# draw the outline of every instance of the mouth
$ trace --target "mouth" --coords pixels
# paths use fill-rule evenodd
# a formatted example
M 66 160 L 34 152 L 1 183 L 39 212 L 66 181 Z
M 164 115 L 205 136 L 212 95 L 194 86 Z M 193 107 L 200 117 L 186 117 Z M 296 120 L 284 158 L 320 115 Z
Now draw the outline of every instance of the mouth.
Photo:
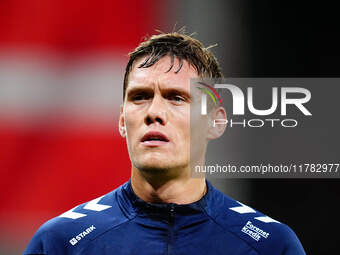
M 143 145 L 150 147 L 155 147 L 167 144 L 169 142 L 169 138 L 168 140 L 167 136 L 160 132 L 156 131 L 149 131 L 151 132 L 147 132 L 142 138 L 141 141 Z

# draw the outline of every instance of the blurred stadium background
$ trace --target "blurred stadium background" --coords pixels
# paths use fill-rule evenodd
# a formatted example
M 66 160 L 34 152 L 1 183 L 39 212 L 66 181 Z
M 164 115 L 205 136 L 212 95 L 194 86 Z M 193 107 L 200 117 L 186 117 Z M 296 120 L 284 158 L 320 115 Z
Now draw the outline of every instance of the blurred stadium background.
M 118 135 L 117 124 L 119 109 L 122 99 L 122 81 L 128 53 L 148 34 L 154 34 L 156 29 L 166 32 L 185 26 L 207 45 L 217 42 L 219 46 L 213 49 L 222 65 L 226 76 L 241 77 L 339 77 L 339 43 L 336 38 L 339 22 L 335 7 L 320 2 L 254 1 L 174 1 L 139 0 L 120 1 L 108 0 L 98 1 L 60 0 L 56 1 L 24 0 L 1 0 L 0 5 L 0 169 L 2 177 L 0 181 L 0 254 L 20 254 L 38 227 L 45 221 L 83 202 L 108 192 L 129 179 L 130 165 L 124 141 Z M 338 250 L 336 230 L 339 226 L 337 207 L 339 200 L 339 180 L 219 180 L 212 180 L 222 191 L 291 226 L 300 238 L 308 254 L 335 254 Z M 330 148 L 334 152 L 339 148 Z

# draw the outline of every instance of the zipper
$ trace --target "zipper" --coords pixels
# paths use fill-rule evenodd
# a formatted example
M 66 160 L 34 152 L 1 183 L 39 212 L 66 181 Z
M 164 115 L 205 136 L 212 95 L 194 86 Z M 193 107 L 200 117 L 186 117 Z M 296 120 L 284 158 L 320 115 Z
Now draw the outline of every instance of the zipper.
M 168 240 L 167 253 L 168 255 L 172 254 L 173 243 L 174 235 L 174 230 L 175 212 L 175 205 L 171 203 L 169 206 L 169 221 L 168 236 Z

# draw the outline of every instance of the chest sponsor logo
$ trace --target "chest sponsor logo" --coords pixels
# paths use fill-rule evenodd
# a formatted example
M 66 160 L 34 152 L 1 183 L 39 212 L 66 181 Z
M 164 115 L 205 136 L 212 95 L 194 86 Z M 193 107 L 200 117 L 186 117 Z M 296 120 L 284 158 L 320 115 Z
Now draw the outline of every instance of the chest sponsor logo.
M 69 241 L 73 246 L 75 245 L 82 239 L 87 235 L 89 234 L 97 228 L 93 225 L 92 225 L 80 233 L 76 236 L 69 240 Z
M 248 235 L 255 240 L 258 241 L 262 238 L 263 238 L 267 239 L 270 234 L 257 227 L 250 221 L 248 221 L 245 226 L 241 229 L 242 232 Z

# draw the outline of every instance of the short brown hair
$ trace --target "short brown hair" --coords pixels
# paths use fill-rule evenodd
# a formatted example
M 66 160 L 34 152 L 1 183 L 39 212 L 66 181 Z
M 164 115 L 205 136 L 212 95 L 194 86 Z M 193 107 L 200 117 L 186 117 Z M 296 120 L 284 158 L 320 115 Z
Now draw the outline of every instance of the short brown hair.
M 178 32 L 174 32 L 170 33 L 164 33 L 152 36 L 140 44 L 134 51 L 129 53 L 129 61 L 127 65 L 124 77 L 123 98 L 124 100 L 126 90 L 128 83 L 128 77 L 131 71 L 133 63 L 138 59 L 147 55 L 147 58 L 137 68 L 147 68 L 155 64 L 160 59 L 166 55 L 171 56 L 171 64 L 167 72 L 168 72 L 173 68 L 174 62 L 174 57 L 179 58 L 179 66 L 175 73 L 179 72 L 183 64 L 183 60 L 188 61 L 196 70 L 199 76 L 209 78 L 219 78 L 223 77 L 219 63 L 215 57 L 209 49 L 209 47 L 205 48 L 201 42 L 186 34 Z

